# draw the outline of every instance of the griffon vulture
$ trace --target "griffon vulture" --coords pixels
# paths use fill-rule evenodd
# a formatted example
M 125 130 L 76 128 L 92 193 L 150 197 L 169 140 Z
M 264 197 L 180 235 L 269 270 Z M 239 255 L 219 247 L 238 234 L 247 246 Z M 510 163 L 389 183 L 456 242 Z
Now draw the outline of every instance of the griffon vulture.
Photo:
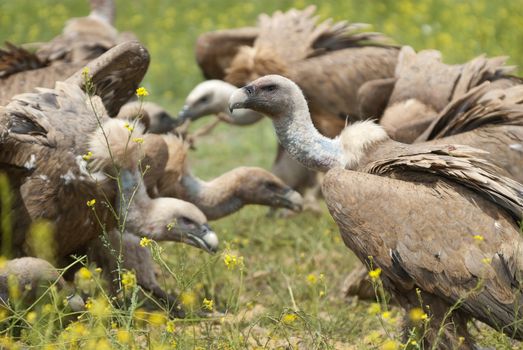
M 434 144 L 430 142 L 408 145 L 391 140 L 382 127 L 369 121 L 359 122 L 349 126 L 334 140 L 321 135 L 313 126 L 305 97 L 295 83 L 281 76 L 270 75 L 259 79 L 234 93 L 230 101 L 230 108 L 250 108 L 271 117 L 280 142 L 290 154 L 309 168 L 327 172 L 323 185 L 323 191 L 329 210 L 338 224 L 344 243 L 369 267 L 381 269 L 384 286 L 406 310 L 420 306 L 420 299 L 429 318 L 423 342 L 425 348 L 453 349 L 458 346 L 468 349 L 475 347 L 467 328 L 467 320 L 475 318 L 518 339 L 523 339 L 523 329 L 517 321 L 523 317 L 521 283 L 523 243 L 518 224 L 523 212 L 523 185 L 503 175 L 503 170 L 481 158 L 486 152 L 467 146 Z

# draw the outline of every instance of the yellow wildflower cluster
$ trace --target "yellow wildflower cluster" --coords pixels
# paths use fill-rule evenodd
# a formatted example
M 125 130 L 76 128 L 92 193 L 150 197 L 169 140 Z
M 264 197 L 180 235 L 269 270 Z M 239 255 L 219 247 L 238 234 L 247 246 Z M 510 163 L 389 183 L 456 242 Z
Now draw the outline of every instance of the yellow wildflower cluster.
M 306 278 L 307 282 L 309 285 L 313 285 L 317 284 L 318 280 L 318 279 L 315 274 L 308 274 Z
M 373 303 L 368 307 L 367 312 L 372 315 L 376 315 L 380 313 L 381 312 L 381 308 L 380 304 L 376 303 Z
M 136 89 L 136 95 L 139 97 L 145 97 L 149 95 L 149 93 L 146 89 L 145 87 L 140 87 Z
M 376 281 L 380 276 L 382 271 L 381 268 L 376 268 L 376 269 L 369 271 L 369 273 L 368 274 L 371 279 L 371 280 Z
M 213 310 L 214 304 L 213 300 L 212 299 L 210 300 L 204 297 L 202 305 L 204 309 L 211 311 Z
M 129 124 L 130 123 L 125 123 L 124 125 L 124 129 L 125 127 L 129 132 L 133 132 L 134 128 L 135 127 Z
M 242 269 L 244 266 L 243 257 L 241 256 L 237 256 L 229 253 L 225 253 L 223 257 L 223 259 L 224 263 L 229 270 L 233 270 L 236 268 Z
M 121 280 L 122 284 L 125 289 L 131 289 L 135 287 L 137 283 L 136 277 L 134 273 L 130 271 L 125 271 L 127 272 L 122 273 Z
M 473 238 L 475 241 L 480 242 L 484 241 L 484 237 L 483 236 L 478 234 L 479 235 L 474 235 Z
M 189 292 L 185 292 L 181 293 L 180 297 L 180 301 L 182 304 L 183 305 L 187 307 L 191 307 L 195 305 L 196 300 L 196 296 L 194 292 L 188 291 Z
M 399 350 L 401 346 L 401 344 L 397 341 L 392 339 L 388 339 L 381 345 L 380 350 Z
M 171 333 L 172 334 L 174 333 L 176 329 L 175 322 L 173 320 L 169 320 L 166 324 L 166 328 L 165 329 L 167 333 Z
M 419 323 L 419 322 L 427 320 L 428 318 L 427 314 L 420 308 L 414 308 L 409 311 L 409 319 L 414 323 Z
M 142 237 L 139 244 L 141 245 L 139 246 L 146 247 L 150 246 L 153 241 L 150 239 L 146 237 Z
M 92 208 L 94 207 L 96 203 L 96 199 L 92 199 L 86 202 L 87 206 Z
M 138 137 L 140 138 L 133 138 L 132 141 L 138 144 L 143 144 L 144 142 L 144 138 Z
M 88 161 L 92 158 L 93 155 L 91 151 L 88 151 L 87 153 L 82 156 L 83 160 Z
M 286 325 L 290 325 L 294 323 L 296 321 L 297 317 L 297 315 L 292 313 L 286 313 L 288 314 L 284 314 L 281 319 L 281 322 Z

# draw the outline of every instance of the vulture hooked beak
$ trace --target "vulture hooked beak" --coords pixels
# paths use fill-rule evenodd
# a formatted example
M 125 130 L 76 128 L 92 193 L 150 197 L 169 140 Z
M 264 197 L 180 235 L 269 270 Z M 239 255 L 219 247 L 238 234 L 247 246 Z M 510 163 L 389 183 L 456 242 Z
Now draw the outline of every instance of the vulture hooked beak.
M 184 120 L 191 119 L 192 115 L 191 114 L 191 110 L 189 105 L 185 104 L 182 108 L 178 114 L 178 118 L 179 124 L 181 124 L 186 121 Z
M 232 113 L 235 109 L 248 108 L 245 103 L 249 101 L 250 94 L 251 95 L 252 95 L 254 91 L 254 87 L 252 86 L 246 86 L 246 87 L 239 89 L 236 90 L 231 96 L 229 100 L 229 111 Z
M 303 198 L 298 192 L 293 190 L 294 189 L 289 188 L 287 191 L 280 195 L 278 195 L 278 198 L 281 202 L 282 206 L 288 209 L 292 210 L 296 212 L 300 212 L 303 208 Z
M 216 234 L 207 224 L 204 224 L 199 227 L 194 229 L 183 230 L 182 242 L 204 250 L 209 253 L 214 253 L 217 251 L 219 242 L 218 238 Z

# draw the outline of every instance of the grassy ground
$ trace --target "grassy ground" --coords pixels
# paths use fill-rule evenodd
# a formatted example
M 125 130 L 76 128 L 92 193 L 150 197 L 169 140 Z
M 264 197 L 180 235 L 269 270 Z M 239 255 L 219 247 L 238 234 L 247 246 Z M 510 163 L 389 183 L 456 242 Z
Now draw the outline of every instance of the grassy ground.
M 399 339 L 397 333 L 399 312 L 393 310 L 391 318 L 369 309 L 370 304 L 362 302 L 345 302 L 339 295 L 339 285 L 355 263 L 355 258 L 343 245 L 332 220 L 326 211 L 319 217 L 304 213 L 289 219 L 267 218 L 265 208 L 249 207 L 232 216 L 213 223 L 213 227 L 220 235 L 223 251 L 213 256 L 179 245 L 165 244 L 162 256 L 174 273 L 174 278 L 163 269 L 167 286 L 176 285 L 189 309 L 201 310 L 204 297 L 213 301 L 215 310 L 225 313 L 225 317 L 198 321 L 195 316 L 176 323 L 176 329 L 164 331 L 165 323 L 148 316 L 149 326 L 141 322 L 127 323 L 131 314 L 115 318 L 87 315 L 58 337 L 60 327 L 49 327 L 49 316 L 40 311 L 29 318 L 27 313 L 22 315 L 34 328 L 23 332 L 22 342 L 37 348 L 49 343 L 51 348 L 129 348 L 131 343 L 138 347 L 150 344 L 150 348 L 172 348 L 174 339 L 179 349 L 299 348 L 304 349 L 394 349 L 401 348 L 385 339 Z M 341 1 L 321 1 L 319 12 L 321 16 L 372 23 L 374 28 L 418 49 L 434 47 L 443 51 L 446 62 L 461 62 L 484 52 L 490 55 L 510 55 L 514 64 L 523 64 L 523 1 L 461 1 L 443 0 L 363 2 L 354 0 Z M 161 103 L 175 114 L 185 95 L 201 78 L 193 57 L 193 45 L 198 34 L 209 30 L 254 24 L 257 13 L 296 6 L 303 7 L 309 1 L 269 0 L 236 1 L 232 0 L 211 1 L 167 0 L 135 1 L 118 1 L 118 29 L 134 31 L 151 51 L 152 63 L 145 84 L 151 94 L 150 99 Z M 238 165 L 256 165 L 269 168 L 274 155 L 275 141 L 270 124 L 266 121 L 249 128 L 220 127 L 198 144 L 198 149 L 190 155 L 194 172 L 204 178 L 212 178 Z M 0 1 L 0 41 L 9 40 L 15 43 L 48 40 L 59 33 L 66 18 L 83 15 L 88 11 L 85 1 L 33 0 Z M 480 334 L 483 343 L 500 348 L 520 348 L 498 334 L 488 331 Z M 224 262 L 225 256 L 243 258 L 243 268 L 228 268 Z M 127 340 L 125 331 L 132 336 Z

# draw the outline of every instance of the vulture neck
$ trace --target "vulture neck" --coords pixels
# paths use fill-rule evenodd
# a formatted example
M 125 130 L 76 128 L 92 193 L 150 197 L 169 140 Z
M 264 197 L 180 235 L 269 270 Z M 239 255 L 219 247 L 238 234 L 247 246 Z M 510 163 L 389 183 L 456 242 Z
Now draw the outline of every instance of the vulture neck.
M 182 177 L 180 183 L 183 189 L 182 199 L 190 202 L 196 205 L 205 215 L 210 220 L 215 220 L 228 215 L 240 209 L 244 204 L 242 199 L 237 196 L 236 190 L 238 186 L 237 178 L 233 172 L 228 172 L 217 178 L 208 182 L 202 180 L 189 173 L 185 173 Z
M 289 111 L 273 119 L 273 124 L 280 143 L 287 151 L 290 155 L 308 168 L 319 171 L 325 172 L 332 168 L 345 166 L 342 162 L 343 156 L 342 148 L 338 139 L 331 139 L 320 134 L 317 129 L 313 125 L 305 98 L 301 95 L 296 97 L 292 106 Z

